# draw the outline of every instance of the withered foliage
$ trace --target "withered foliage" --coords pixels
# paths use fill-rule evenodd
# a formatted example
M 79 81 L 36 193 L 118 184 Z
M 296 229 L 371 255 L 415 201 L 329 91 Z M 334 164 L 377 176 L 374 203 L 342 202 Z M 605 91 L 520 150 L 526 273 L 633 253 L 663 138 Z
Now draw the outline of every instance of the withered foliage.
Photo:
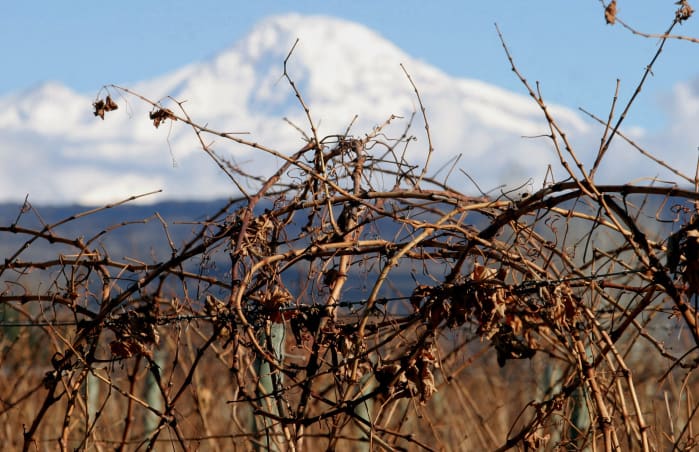
M 675 3 L 680 6 L 675 13 L 676 20 L 680 23 L 689 19 L 692 15 L 694 11 L 693 9 L 687 0 L 680 0 Z
M 178 119 L 171 110 L 167 108 L 158 108 L 149 113 L 149 117 L 153 122 L 153 124 L 157 129 L 163 121 L 170 120 L 175 121 Z
M 94 112 L 93 110 L 94 116 L 98 116 L 104 120 L 104 116 L 106 112 L 114 111 L 114 110 L 118 109 L 118 105 L 108 94 L 105 99 L 99 99 L 93 103 Z
M 173 237 L 170 224 L 158 216 L 167 253 L 146 245 L 148 251 L 127 256 L 108 239 L 130 221 L 73 236 L 63 226 L 117 205 L 86 211 L 49 225 L 28 202 L 0 233 L 19 239 L 0 265 L 1 343 L 0 441 L 11 448 L 81 450 L 235 449 L 286 450 L 494 450 L 521 449 L 689 450 L 696 444 L 699 330 L 696 305 L 699 294 L 699 193 L 663 183 L 600 185 L 594 179 L 612 140 L 620 141 L 623 117 L 601 129 L 603 138 L 596 155 L 581 160 L 539 94 L 519 72 L 503 40 L 512 69 L 541 108 L 565 178 L 528 193 L 468 196 L 429 176 L 429 170 L 404 159 L 405 146 L 416 146 L 409 127 L 393 116 L 367 133 L 319 137 L 311 113 L 284 66 L 284 74 L 308 118 L 306 144 L 289 154 L 195 123 L 182 107 L 170 109 L 119 86 L 107 89 L 147 102 L 155 128 L 168 119 L 191 127 L 207 153 L 242 193 L 205 218 L 186 225 L 189 234 Z M 213 135 L 279 158 L 273 174 L 249 174 L 204 144 L 203 135 Z M 118 108 L 109 96 L 93 105 L 96 117 Z M 609 24 L 617 20 L 613 1 L 604 11 Z M 676 172 L 682 183 L 699 185 L 699 181 Z M 417 99 L 426 127 L 428 122 L 418 93 Z M 426 162 L 433 151 L 428 135 Z
M 604 14 L 605 20 L 607 24 L 614 25 L 616 22 L 617 7 L 616 0 L 612 0 L 607 6 L 605 9 Z
M 113 355 L 119 358 L 129 358 L 136 355 L 142 355 L 152 358 L 152 347 L 159 343 L 159 335 L 157 327 L 158 316 L 157 305 L 148 300 L 140 303 L 133 301 L 133 308 L 118 315 L 109 321 L 109 328 L 116 334 L 116 338 L 110 342 L 110 349 Z

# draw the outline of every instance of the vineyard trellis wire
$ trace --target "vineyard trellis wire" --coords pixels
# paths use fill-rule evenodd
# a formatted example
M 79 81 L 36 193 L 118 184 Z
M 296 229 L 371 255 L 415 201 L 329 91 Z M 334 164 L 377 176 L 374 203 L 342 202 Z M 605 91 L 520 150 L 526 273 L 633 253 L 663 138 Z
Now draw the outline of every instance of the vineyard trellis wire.
M 468 196 L 429 176 L 426 168 L 434 149 L 429 139 L 425 166 L 405 162 L 402 150 L 412 143 L 409 118 L 401 137 L 390 139 L 382 131 L 401 119 L 395 116 L 361 136 L 346 133 L 319 138 L 311 111 L 287 69 L 294 48 L 284 62 L 284 75 L 307 118 L 306 144 L 291 155 L 192 120 L 181 102 L 155 102 L 126 88 L 110 85 L 94 103 L 95 115 L 103 119 L 120 106 L 114 99 L 136 98 L 153 107 L 149 117 L 155 127 L 172 120 L 192 128 L 202 148 L 242 193 L 193 226 L 192 234 L 180 243 L 171 238 L 168 223 L 158 216 L 169 251 L 162 256 L 117 258 L 100 242 L 127 223 L 97 231 L 89 238 L 64 235 L 60 226 L 115 206 L 94 209 L 35 229 L 24 224 L 36 210 L 27 202 L 10 225 L 0 227 L 0 233 L 22 238 L 0 267 L 2 309 L 2 415 L 6 444 L 25 448 L 152 450 L 164 442 L 181 448 L 302 450 L 314 448 L 439 449 L 453 447 L 489 450 L 520 448 L 690 449 L 694 447 L 699 333 L 696 302 L 699 291 L 699 180 L 675 173 L 695 190 L 660 184 L 600 185 L 594 177 L 637 94 L 633 96 L 614 125 L 613 106 L 594 162 L 588 170 L 536 89 L 520 73 L 503 41 L 512 68 L 545 116 L 551 142 L 567 178 L 524 196 Z M 273 156 L 282 163 L 272 175 L 248 174 L 206 144 L 206 136 L 216 136 Z M 30 254 L 38 242 L 46 243 L 54 253 L 46 259 Z M 418 89 L 408 74 L 429 137 L 429 122 Z M 677 206 L 669 224 L 654 220 L 667 213 L 666 204 Z M 664 42 L 674 26 L 690 16 L 676 15 Z M 650 72 L 662 50 L 662 44 L 646 70 Z
M 554 280 L 528 280 L 507 289 L 515 293 L 524 293 L 544 287 L 554 287 L 561 284 L 573 282 L 587 282 L 594 281 L 598 284 L 605 284 L 604 279 L 615 276 L 624 276 L 642 272 L 642 270 L 625 270 L 616 272 Z M 360 307 L 367 304 L 369 300 L 346 300 L 324 305 L 308 305 L 286 306 L 279 307 L 278 311 L 284 313 L 294 311 L 298 312 L 309 311 L 323 307 L 340 308 L 347 308 Z M 78 326 L 82 323 L 75 321 L 58 321 L 52 322 L 48 321 L 16 322 L 0 321 L 0 327 L 41 327 Z M 221 316 L 206 314 L 193 314 L 191 315 L 179 315 L 168 317 L 159 316 L 156 320 L 157 325 L 165 325 L 178 322 L 190 322 L 194 320 L 215 320 Z M 384 305 L 393 301 L 405 301 L 410 300 L 411 296 L 401 296 L 399 297 L 381 297 L 376 300 L 375 305 Z M 115 327 L 119 322 L 107 320 L 104 323 L 106 327 Z M 228 316 L 229 321 L 235 316 Z M 14 300 L 16 296 L 9 299 Z

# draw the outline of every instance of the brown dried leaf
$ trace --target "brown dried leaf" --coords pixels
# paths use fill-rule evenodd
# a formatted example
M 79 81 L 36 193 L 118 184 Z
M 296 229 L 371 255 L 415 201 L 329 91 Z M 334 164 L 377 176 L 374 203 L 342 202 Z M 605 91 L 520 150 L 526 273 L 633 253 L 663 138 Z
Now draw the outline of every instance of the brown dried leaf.
M 438 299 L 433 302 L 429 307 L 426 318 L 430 325 L 433 329 L 437 327 L 441 322 L 449 316 L 450 310 L 450 305 L 447 300 L 443 299 Z
M 275 323 L 282 323 L 284 318 L 283 312 L 281 308 L 292 301 L 293 299 L 292 295 L 284 288 L 279 286 L 275 286 L 274 289 L 266 291 L 263 295 L 260 301 L 265 312 L 269 317 L 270 320 Z
M 689 4 L 687 0 L 678 0 L 675 4 L 680 6 L 675 14 L 676 20 L 680 23 L 690 18 L 694 12 L 692 7 Z
M 110 348 L 112 354 L 117 357 L 125 359 L 137 355 L 144 355 L 152 358 L 152 352 L 141 343 L 133 339 L 129 338 L 127 339 L 111 341 Z
M 528 359 L 534 356 L 536 350 L 529 347 L 522 339 L 515 335 L 510 327 L 506 325 L 501 325 L 500 330 L 492 337 L 492 341 L 497 353 L 497 360 L 500 367 L 504 367 L 507 360 L 518 359 Z
M 523 324 L 522 320 L 519 316 L 511 315 L 507 315 L 505 322 L 512 329 L 515 334 L 521 334 L 523 330 Z
M 604 14 L 606 23 L 609 24 L 614 25 L 616 20 L 616 15 L 617 11 L 616 0 L 612 0 L 609 4 L 605 9 L 605 13 Z
M 118 105 L 112 100 L 110 96 L 107 96 L 105 100 L 99 99 L 95 102 L 93 104 L 94 111 L 93 112 L 94 116 L 98 116 L 104 120 L 104 116 L 106 112 L 112 111 L 118 109 Z
M 404 369 L 404 377 L 410 383 L 407 388 L 412 396 L 418 395 L 421 404 L 425 404 L 437 390 L 434 379 L 432 368 L 439 367 L 436 355 L 434 344 L 429 344 L 427 348 L 421 350 L 419 354 L 408 362 Z M 403 376 L 402 374 L 399 381 L 403 381 Z M 403 368 L 393 368 L 397 371 Z
M 525 435 L 524 442 L 529 449 L 534 450 L 539 450 L 545 447 L 549 441 L 551 436 L 549 433 L 543 435 L 537 431 L 533 431 Z
M 118 104 L 112 100 L 112 98 L 108 95 L 106 98 L 104 107 L 106 112 L 107 111 L 111 111 L 119 109 L 118 108 Z
M 157 129 L 161 123 L 168 119 L 176 122 L 177 118 L 171 110 L 166 108 L 161 108 L 157 110 L 150 112 L 149 116 L 153 123 Z
M 425 363 L 430 365 L 434 365 L 437 363 L 436 350 L 434 344 L 430 344 L 428 348 L 422 349 L 419 355 L 419 359 L 423 364 Z M 440 367 L 437 364 L 436 367 Z
M 109 344 L 113 355 L 123 358 L 127 358 L 136 355 L 152 356 L 151 346 L 158 344 L 160 339 L 157 327 L 158 315 L 157 305 L 149 301 L 145 302 L 131 310 L 125 312 L 119 315 L 110 322 L 110 327 L 116 335 L 116 339 Z
M 219 331 L 219 337 L 224 341 L 229 339 L 232 327 L 231 314 L 229 307 L 224 303 L 211 295 L 207 295 L 205 299 L 205 310 L 207 314 L 211 316 L 214 323 Z
M 477 281 L 489 280 L 495 278 L 499 274 L 498 270 L 486 267 L 479 264 L 474 264 L 473 270 L 470 276 L 470 279 Z
M 94 113 L 93 111 L 94 116 L 98 116 L 102 119 L 104 120 L 105 106 L 104 100 L 99 100 L 93 103 Z
M 213 316 L 217 316 L 222 315 L 226 316 L 230 314 L 230 311 L 226 304 L 211 295 L 207 295 L 205 299 L 205 310 L 208 315 Z
M 384 394 L 391 395 L 395 392 L 396 386 L 403 386 L 407 383 L 407 379 L 400 365 L 396 363 L 388 364 L 375 368 L 374 375 L 379 384 L 379 388 Z
M 550 304 L 544 311 L 552 323 L 559 328 L 564 329 L 573 324 L 575 319 L 578 314 L 578 304 L 571 288 L 568 284 L 559 284 L 551 291 L 549 296 Z
M 419 391 L 420 399 L 421 404 L 425 404 L 432 396 L 437 390 L 435 385 L 434 376 L 430 369 L 426 367 L 422 367 L 420 374 L 420 378 L 417 385 Z

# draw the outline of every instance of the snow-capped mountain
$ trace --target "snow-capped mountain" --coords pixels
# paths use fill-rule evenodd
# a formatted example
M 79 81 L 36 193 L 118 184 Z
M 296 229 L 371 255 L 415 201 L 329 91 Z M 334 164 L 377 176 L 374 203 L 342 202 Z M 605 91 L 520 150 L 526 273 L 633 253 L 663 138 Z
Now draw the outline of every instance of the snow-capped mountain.
M 407 118 L 391 126 L 399 135 L 411 114 L 418 109 L 416 96 L 400 65 L 404 66 L 415 82 L 426 107 L 435 150 L 430 174 L 462 153 L 459 165 L 486 190 L 502 184 L 541 183 L 547 164 L 557 162 L 549 140 L 533 137 L 548 133 L 540 111 L 529 97 L 510 92 L 480 81 L 454 78 L 413 58 L 376 33 L 360 25 L 330 17 L 287 15 L 267 19 L 253 28 L 245 38 L 206 61 L 193 63 L 174 72 L 128 87 L 154 101 L 171 97 L 183 102 L 189 115 L 197 122 L 225 132 L 248 132 L 244 137 L 289 153 L 304 145 L 301 135 L 284 118 L 308 131 L 305 114 L 283 76 L 283 61 L 298 37 L 299 41 L 288 63 L 288 71 L 298 85 L 322 136 L 342 133 L 355 115 L 359 115 L 350 132 L 359 136 L 394 114 Z M 148 119 L 149 106 L 136 99 L 110 91 L 120 109 L 107 114 L 104 122 L 93 116 L 91 107 L 96 95 L 103 97 L 107 92 L 79 94 L 54 81 L 28 91 L 0 98 L 0 201 L 20 201 L 28 194 L 33 202 L 50 203 L 78 202 L 88 204 L 104 203 L 160 188 L 164 192 L 152 201 L 167 199 L 208 199 L 236 194 L 235 189 L 200 148 L 192 130 L 183 124 L 166 122 L 156 130 Z M 277 162 L 268 155 L 218 139 L 213 147 L 220 155 L 253 172 L 273 170 Z M 592 127 L 571 110 L 553 106 L 559 122 L 573 136 L 588 137 Z M 417 115 L 411 132 L 419 139 L 409 145 L 407 157 L 417 163 L 424 161 L 427 149 L 422 119 Z M 475 193 L 475 188 L 460 171 L 453 171 L 448 183 Z M 446 169 L 436 176 L 446 177 Z

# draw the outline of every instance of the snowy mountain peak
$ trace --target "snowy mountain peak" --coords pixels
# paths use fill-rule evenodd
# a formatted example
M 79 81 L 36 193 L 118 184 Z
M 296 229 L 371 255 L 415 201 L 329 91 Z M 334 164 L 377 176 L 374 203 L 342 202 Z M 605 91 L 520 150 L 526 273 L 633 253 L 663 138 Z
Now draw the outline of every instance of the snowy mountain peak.
M 332 57 L 334 53 L 338 58 L 356 61 L 359 56 L 364 60 L 380 63 L 377 58 L 381 56 L 392 55 L 405 58 L 405 54 L 397 47 L 372 30 L 356 23 L 326 16 L 309 16 L 297 14 L 277 15 L 262 21 L 255 26 L 246 37 L 234 46 L 231 51 L 243 53 L 251 61 L 265 60 L 272 56 L 277 64 L 281 63 L 297 39 L 301 42 L 293 54 L 306 62 L 326 63 L 323 58 Z
M 356 23 L 324 16 L 302 16 L 297 14 L 272 18 L 262 23 L 250 34 L 250 38 L 260 35 L 269 35 L 271 30 L 278 30 L 277 43 L 270 43 L 279 50 L 279 46 L 286 42 L 288 48 L 298 37 L 300 44 L 298 54 L 301 60 L 323 64 L 329 63 L 325 58 L 334 57 L 335 61 L 348 60 L 354 63 L 377 65 L 384 64 L 382 57 L 388 57 L 389 64 L 410 58 L 403 51 L 374 31 Z M 273 49 L 267 46 L 268 52 Z
M 217 130 L 250 132 L 250 138 L 289 153 L 303 145 L 299 132 L 281 120 L 285 118 L 306 129 L 305 115 L 283 75 L 283 60 L 298 40 L 287 69 L 301 91 L 322 136 L 342 133 L 355 115 L 360 116 L 350 133 L 361 135 L 393 114 L 409 117 L 418 108 L 414 92 L 399 64 L 403 64 L 415 81 L 426 106 L 435 147 L 432 168 L 437 169 L 458 154 L 463 154 L 470 174 L 488 189 L 505 182 L 519 183 L 542 175 L 547 162 L 554 160 L 547 142 L 523 140 L 522 136 L 546 133 L 540 112 L 531 100 L 480 81 L 451 78 L 437 69 L 413 58 L 372 30 L 361 25 L 329 17 L 292 14 L 268 18 L 253 27 L 247 36 L 208 60 L 190 64 L 168 74 L 131 86 L 135 91 L 155 100 L 171 97 L 185 101 L 190 117 Z M 0 99 L 0 156 L 16 155 L 22 148 L 22 157 L 0 167 L 0 200 L 21 200 L 28 192 L 35 202 L 63 203 L 67 202 L 102 203 L 157 189 L 164 189 L 160 199 L 204 199 L 234 195 L 233 187 L 201 151 L 192 130 L 178 123 L 154 129 L 146 117 L 150 107 L 133 99 L 116 98 L 121 107 L 102 121 L 93 117 L 90 108 L 94 93 L 84 96 L 51 81 L 29 92 Z M 244 167 L 275 168 L 273 158 L 220 140 L 215 145 L 218 153 Z M 419 141 L 411 144 L 407 156 L 419 164 L 426 155 L 424 128 L 419 122 L 412 127 Z M 574 112 L 559 108 L 557 112 L 571 131 L 583 131 L 588 127 Z M 466 177 L 448 182 L 470 191 Z M 405 122 L 394 126 L 402 133 Z
M 243 103 L 251 109 L 287 117 L 298 109 L 298 104 L 286 81 L 282 79 L 284 60 L 294 46 L 288 66 L 289 74 L 299 86 L 304 96 L 318 100 L 320 104 L 348 101 L 348 93 L 355 93 L 369 101 L 375 108 L 376 99 L 396 97 L 392 88 L 398 80 L 404 94 L 400 107 L 413 109 L 413 102 L 410 98 L 410 88 L 399 65 L 416 66 L 411 58 L 394 45 L 366 27 L 348 21 L 322 16 L 305 16 L 297 14 L 270 17 L 254 26 L 248 35 L 229 48 L 222 51 L 209 60 L 192 64 L 180 70 L 139 86 L 138 90 L 159 98 L 169 95 L 203 106 L 208 112 L 216 114 L 230 113 Z M 362 111 L 349 111 L 359 105 L 345 103 L 348 112 L 341 115 L 344 122 L 356 113 L 362 115 Z M 395 108 L 386 108 L 385 114 L 391 114 Z M 425 65 L 422 72 L 430 72 Z

